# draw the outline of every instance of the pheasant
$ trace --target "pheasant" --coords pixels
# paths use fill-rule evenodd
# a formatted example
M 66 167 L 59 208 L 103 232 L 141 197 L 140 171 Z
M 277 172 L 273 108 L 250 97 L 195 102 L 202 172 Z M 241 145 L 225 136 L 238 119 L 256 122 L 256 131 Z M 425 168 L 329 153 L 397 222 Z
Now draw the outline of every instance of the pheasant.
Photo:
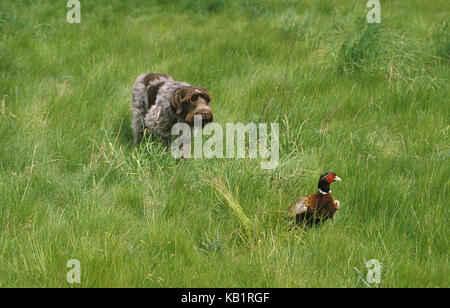
M 304 196 L 299 198 L 295 203 L 291 205 L 287 214 L 287 218 L 292 219 L 295 217 L 295 223 L 301 225 L 312 226 L 333 217 L 340 206 L 340 202 L 337 200 L 333 200 L 330 188 L 330 184 L 333 182 L 342 180 L 335 173 L 327 172 L 320 176 L 317 193 Z

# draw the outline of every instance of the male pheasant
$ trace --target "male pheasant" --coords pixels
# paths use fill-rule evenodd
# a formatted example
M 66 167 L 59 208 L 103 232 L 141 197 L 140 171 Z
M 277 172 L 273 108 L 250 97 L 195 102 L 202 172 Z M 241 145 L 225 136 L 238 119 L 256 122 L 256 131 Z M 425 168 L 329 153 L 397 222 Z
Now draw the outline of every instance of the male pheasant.
M 335 173 L 327 172 L 320 176 L 317 193 L 304 196 L 298 199 L 295 203 L 291 205 L 287 214 L 287 217 L 291 219 L 295 218 L 295 223 L 299 225 L 308 226 L 319 223 L 333 217 L 340 206 L 340 202 L 337 200 L 333 200 L 330 188 L 331 182 L 342 181 Z

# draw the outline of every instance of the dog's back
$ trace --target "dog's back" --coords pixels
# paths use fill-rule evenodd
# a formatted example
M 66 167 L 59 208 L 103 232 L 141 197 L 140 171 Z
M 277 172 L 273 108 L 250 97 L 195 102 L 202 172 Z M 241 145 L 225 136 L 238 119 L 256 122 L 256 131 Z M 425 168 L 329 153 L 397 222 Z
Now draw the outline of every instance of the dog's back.
M 168 75 L 160 73 L 150 73 L 148 74 L 140 75 L 135 82 L 132 93 L 132 101 L 131 105 L 133 116 L 132 128 L 134 133 L 134 145 L 138 144 L 143 136 L 144 118 L 151 106 L 155 104 L 157 95 L 160 88 L 165 82 L 173 82 L 173 79 Z

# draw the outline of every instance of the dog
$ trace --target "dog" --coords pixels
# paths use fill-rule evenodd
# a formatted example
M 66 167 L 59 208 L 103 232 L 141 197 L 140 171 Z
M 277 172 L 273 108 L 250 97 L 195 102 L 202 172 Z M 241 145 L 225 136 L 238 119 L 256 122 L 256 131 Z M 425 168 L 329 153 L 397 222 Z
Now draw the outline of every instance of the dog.
M 205 88 L 191 85 L 184 82 L 176 82 L 170 76 L 160 73 L 148 73 L 138 77 L 133 87 L 131 107 L 133 116 L 132 125 L 134 145 L 138 145 L 142 141 L 145 131 L 149 131 L 160 137 L 168 147 L 171 137 L 171 129 L 174 124 L 182 122 L 186 123 L 193 128 L 194 124 L 194 116 L 199 115 L 202 119 L 201 123 L 202 127 L 213 121 L 213 114 L 210 104 L 212 99 L 211 96 Z

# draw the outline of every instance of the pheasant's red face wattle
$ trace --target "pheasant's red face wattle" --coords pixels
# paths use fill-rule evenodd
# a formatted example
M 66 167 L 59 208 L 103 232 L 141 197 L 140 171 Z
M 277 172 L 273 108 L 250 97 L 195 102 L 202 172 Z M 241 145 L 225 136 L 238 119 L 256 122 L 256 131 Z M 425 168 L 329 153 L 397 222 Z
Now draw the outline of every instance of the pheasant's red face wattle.
M 336 174 L 329 174 L 326 178 L 326 179 L 328 183 L 332 183 L 336 176 L 334 175 Z

